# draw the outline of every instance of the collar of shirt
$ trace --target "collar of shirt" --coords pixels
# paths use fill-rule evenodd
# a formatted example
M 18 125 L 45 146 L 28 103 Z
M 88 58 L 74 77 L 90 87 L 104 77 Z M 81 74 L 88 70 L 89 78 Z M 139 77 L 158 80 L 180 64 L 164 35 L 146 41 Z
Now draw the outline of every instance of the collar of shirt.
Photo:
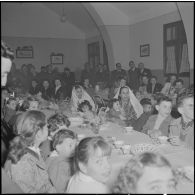
M 40 149 L 35 147 L 36 146 L 33 146 L 28 148 L 30 149 L 36 153 L 40 156 Z

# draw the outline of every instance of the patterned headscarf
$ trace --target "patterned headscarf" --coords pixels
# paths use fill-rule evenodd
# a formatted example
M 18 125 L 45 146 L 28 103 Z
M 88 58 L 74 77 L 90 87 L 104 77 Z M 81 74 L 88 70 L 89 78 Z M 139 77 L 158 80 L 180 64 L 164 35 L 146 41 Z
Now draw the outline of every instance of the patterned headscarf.
M 86 91 L 85 91 L 83 87 L 79 85 L 79 87 L 82 91 L 82 97 L 83 98 L 79 99 L 76 93 L 76 91 L 75 87 L 73 87 L 71 99 L 72 104 L 73 108 L 73 109 L 77 111 L 78 107 L 78 105 L 84 101 L 85 100 L 89 101 L 90 105 L 91 103 L 92 109 L 94 112 L 95 110 L 95 104 L 93 100 Z
M 130 102 L 134 109 L 137 115 L 137 117 L 138 119 L 143 112 L 143 108 L 140 103 L 135 96 L 131 90 L 128 86 L 123 86 L 129 90 L 129 94 Z M 117 98 L 118 100 L 119 94 L 121 87 L 120 87 L 114 97 L 115 98 Z

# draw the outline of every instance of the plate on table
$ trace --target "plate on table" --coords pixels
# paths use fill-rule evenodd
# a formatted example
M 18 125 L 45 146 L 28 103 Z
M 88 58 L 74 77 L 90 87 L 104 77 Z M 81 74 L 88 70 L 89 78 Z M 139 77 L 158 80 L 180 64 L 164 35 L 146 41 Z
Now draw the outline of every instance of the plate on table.
M 142 143 L 140 144 L 136 144 L 132 146 L 130 150 L 131 152 L 131 153 L 135 154 L 139 154 L 145 152 L 156 152 L 156 148 L 157 149 L 155 145 L 154 144 Z

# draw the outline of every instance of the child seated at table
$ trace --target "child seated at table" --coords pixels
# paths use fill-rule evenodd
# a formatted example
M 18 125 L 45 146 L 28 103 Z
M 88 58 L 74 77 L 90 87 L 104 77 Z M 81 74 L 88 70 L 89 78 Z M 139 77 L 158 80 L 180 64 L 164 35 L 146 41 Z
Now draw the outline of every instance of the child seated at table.
M 144 126 L 142 132 L 148 134 L 153 138 L 156 138 L 161 135 L 166 136 L 168 136 L 169 132 L 168 134 L 169 126 L 170 124 L 173 119 L 171 115 L 170 115 L 172 107 L 172 100 L 166 96 L 162 95 L 160 96 L 159 96 L 157 100 L 157 105 L 156 103 L 155 107 L 158 112 L 159 113 L 151 116 L 150 116 L 148 120 Z
M 51 145 L 51 140 L 52 140 L 54 135 L 61 129 L 63 128 L 67 129 L 70 125 L 70 122 L 67 116 L 63 114 L 59 113 L 53 115 L 47 120 L 48 128 L 48 133 L 49 135 L 47 140 L 43 142 L 40 146 L 40 151 L 43 159 L 45 160 L 49 157 L 51 152 L 53 149 L 53 147 Z
M 152 104 L 150 99 L 148 98 L 143 98 L 140 102 L 140 103 L 143 107 L 143 112 L 139 118 L 134 122 L 132 126 L 133 126 L 134 130 L 139 131 L 141 131 L 143 127 L 144 126 L 151 115 L 152 113 Z
M 176 180 L 174 176 L 174 172 L 172 167 L 168 160 L 164 157 L 159 154 L 155 153 L 152 153 L 146 152 L 141 154 L 130 159 L 127 163 L 125 167 L 121 169 L 117 179 L 112 189 L 112 192 L 118 194 L 165 194 L 172 193 L 176 192 L 176 188 L 177 184 Z
M 124 120 L 126 119 L 122 116 L 121 111 L 120 104 L 118 99 L 115 98 L 111 100 L 110 101 L 108 105 L 110 109 L 109 110 L 107 113 L 107 120 L 112 122 L 115 123 L 119 124 L 121 126 L 126 126 L 125 122 L 122 120 Z
M 189 148 L 194 149 L 194 95 L 190 94 L 182 94 L 178 99 L 177 104 L 177 108 L 179 112 L 181 115 L 181 117 L 172 121 L 170 125 L 170 143 L 174 145 L 183 145 L 188 147 Z
M 52 182 L 58 193 L 65 193 L 68 182 L 68 181 L 72 175 L 71 168 L 72 159 L 73 153 L 74 152 L 77 140 L 77 136 L 76 135 L 73 131 L 69 130 L 63 128 L 55 134 L 52 141 L 52 145 L 54 149 L 54 151 L 49 155 L 51 156 L 47 159 L 46 164 L 48 168 L 48 172 L 50 179 Z
M 111 154 L 111 148 L 107 142 L 102 138 L 102 137 L 99 136 L 95 137 L 89 137 L 82 139 L 76 148 L 75 153 L 75 158 L 74 162 L 75 162 L 74 170 L 75 170 L 74 174 L 69 181 L 66 193 L 84 193 L 82 194 L 91 193 L 109 193 L 109 191 L 105 183 L 108 179 L 111 171 L 111 166 L 108 160 L 108 159 Z
M 93 110 L 92 112 L 92 107 L 89 101 L 85 100 L 78 105 L 78 110 L 83 118 L 87 121 L 95 120 L 94 119 L 96 116 L 96 114 Z
M 16 108 L 17 102 L 15 98 L 14 97 L 10 97 L 7 101 L 4 112 L 4 119 L 6 122 L 10 122 L 9 121 L 16 113 Z

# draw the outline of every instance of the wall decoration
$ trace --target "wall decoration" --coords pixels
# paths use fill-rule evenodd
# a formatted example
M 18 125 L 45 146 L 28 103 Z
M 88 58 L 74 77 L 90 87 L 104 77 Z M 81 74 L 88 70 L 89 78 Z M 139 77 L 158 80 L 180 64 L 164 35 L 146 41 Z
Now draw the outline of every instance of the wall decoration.
M 144 44 L 146 45 L 140 45 L 140 57 L 143 57 L 150 56 L 150 45 L 148 44 Z
M 61 53 L 56 53 L 58 54 L 52 53 L 50 56 L 51 65 L 52 64 L 63 64 L 63 59 L 64 55 Z
M 25 46 L 23 47 L 17 47 L 16 52 L 16 58 L 33 58 L 33 47 L 31 46 Z

